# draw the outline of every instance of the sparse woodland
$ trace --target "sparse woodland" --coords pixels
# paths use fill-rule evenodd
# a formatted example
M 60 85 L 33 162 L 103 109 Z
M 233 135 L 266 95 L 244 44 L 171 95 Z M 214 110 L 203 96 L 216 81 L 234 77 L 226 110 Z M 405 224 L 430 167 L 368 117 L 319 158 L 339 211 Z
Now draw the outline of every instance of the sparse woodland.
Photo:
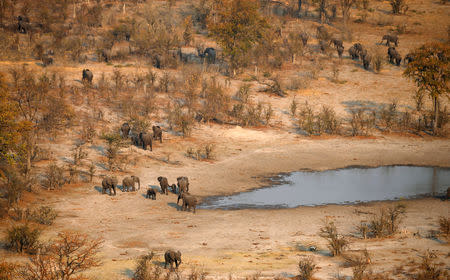
M 267 221 L 262 215 L 265 210 L 246 210 L 235 216 L 229 212 L 197 209 L 203 197 L 234 193 L 262 186 L 261 176 L 302 169 L 320 170 L 359 165 L 375 166 L 400 164 L 450 166 L 449 146 L 450 8 L 448 1 L 386 0 L 284 0 L 158 0 L 0 0 L 0 253 L 0 279 L 55 280 L 96 279 L 345 279 L 448 279 L 448 199 L 426 198 L 403 203 L 377 202 L 366 205 L 325 206 L 321 209 L 267 210 Z M 181 265 L 163 254 L 168 249 L 181 250 Z M 132 179 L 131 191 L 123 191 L 127 177 Z M 174 261 L 176 268 L 163 268 Z M 190 177 L 186 184 L 180 176 Z

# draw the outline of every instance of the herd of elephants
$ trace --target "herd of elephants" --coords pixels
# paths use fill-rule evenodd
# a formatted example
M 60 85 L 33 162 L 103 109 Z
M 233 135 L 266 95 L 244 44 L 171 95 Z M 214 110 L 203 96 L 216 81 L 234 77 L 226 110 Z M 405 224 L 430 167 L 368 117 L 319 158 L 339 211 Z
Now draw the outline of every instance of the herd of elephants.
M 178 206 L 181 199 L 181 210 L 188 211 L 192 209 L 194 214 L 198 202 L 197 198 L 189 193 L 189 182 L 188 177 L 182 176 L 177 178 L 177 184 L 170 185 L 166 177 L 159 176 L 157 179 L 160 185 L 160 193 L 168 195 L 169 190 L 178 195 L 177 204 Z M 124 123 L 121 128 L 121 133 L 123 138 L 128 138 L 130 135 L 134 145 L 142 145 L 144 150 L 149 145 L 152 149 L 152 139 L 159 139 L 162 143 L 162 129 L 158 126 L 153 126 L 153 133 L 142 132 L 138 134 L 133 133 L 128 123 Z M 122 179 L 122 191 L 125 192 L 140 190 L 140 177 L 132 175 Z M 171 270 L 174 263 L 177 269 L 181 262 L 181 252 L 170 249 L 166 251 L 164 255 L 165 261 L 164 267 L 166 268 L 169 263 Z M 116 187 L 118 187 L 118 178 L 108 176 L 102 179 L 102 194 L 105 194 L 109 190 L 109 195 L 116 195 Z M 156 190 L 152 187 L 148 187 L 146 194 L 146 198 L 150 198 L 156 201 Z

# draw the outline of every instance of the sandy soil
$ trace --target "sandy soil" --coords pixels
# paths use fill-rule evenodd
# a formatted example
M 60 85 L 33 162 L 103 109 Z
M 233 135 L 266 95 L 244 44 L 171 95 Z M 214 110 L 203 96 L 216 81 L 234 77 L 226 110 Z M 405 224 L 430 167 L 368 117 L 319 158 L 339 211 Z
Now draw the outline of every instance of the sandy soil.
M 381 74 L 363 70 L 359 63 L 345 57 L 341 62 L 338 83 L 331 82 L 332 70 L 330 61 L 325 59 L 317 80 L 312 80 L 307 88 L 288 92 L 287 99 L 255 92 L 256 82 L 250 99 L 272 104 L 275 115 L 270 127 L 262 128 L 242 128 L 238 126 L 200 124 L 195 127 L 191 137 L 185 138 L 169 133 L 164 134 L 163 144 L 155 143 L 153 152 L 131 147 L 123 149 L 122 153 L 128 155 L 123 172 L 114 172 L 121 182 L 123 177 L 133 174 L 141 178 L 141 189 L 135 193 L 119 193 L 114 197 L 101 194 L 98 190 L 102 176 L 112 174 L 104 168 L 104 142 L 98 139 L 85 147 L 89 157 L 85 162 L 96 162 L 97 172 L 94 182 L 65 186 L 63 190 L 49 192 L 41 190 L 36 202 L 52 205 L 59 213 L 54 226 L 44 231 L 43 239 L 50 239 L 63 230 L 76 230 L 106 240 L 100 254 L 104 265 L 87 273 L 95 279 L 130 279 L 135 268 L 136 257 L 153 250 L 157 261 L 163 261 L 164 251 L 170 247 L 183 253 L 181 269 L 187 273 L 193 265 L 203 267 L 215 279 L 228 279 L 229 275 L 242 277 L 259 272 L 271 279 L 276 275 L 296 275 L 299 256 L 311 256 L 318 265 L 316 279 L 333 279 L 337 274 L 351 276 L 351 268 L 344 268 L 344 258 L 328 256 L 326 241 L 318 235 L 323 220 L 329 218 L 334 220 L 340 232 L 350 239 L 350 254 L 366 248 L 371 255 L 371 269 L 376 272 L 389 272 L 392 279 L 406 279 L 414 264 L 427 249 L 433 250 L 439 263 L 450 269 L 449 244 L 429 237 L 429 230 L 438 230 L 438 216 L 450 216 L 450 202 L 434 198 L 402 201 L 406 206 L 406 213 L 398 234 L 390 238 L 365 240 L 358 238 L 356 227 L 361 220 L 367 220 L 382 208 L 397 202 L 378 202 L 356 205 L 334 205 L 272 210 L 198 210 L 196 214 L 178 211 L 175 194 L 157 195 L 157 201 L 144 199 L 146 188 L 157 185 L 157 176 L 166 176 L 174 184 L 177 176 L 188 176 L 192 193 L 200 197 L 237 193 L 266 185 L 265 177 L 282 172 L 296 171 L 301 169 L 322 170 L 358 165 L 369 166 L 404 164 L 450 167 L 450 142 L 448 138 L 434 138 L 425 134 L 421 135 L 376 132 L 372 137 L 315 136 L 307 137 L 299 134 L 289 113 L 289 105 L 294 97 L 300 105 L 306 101 L 317 111 L 323 105 L 331 106 L 340 117 L 348 118 L 350 108 L 362 101 L 381 106 L 396 99 L 399 110 L 415 107 L 411 97 L 415 90 L 414 84 L 402 76 L 403 66 L 384 65 Z M 449 6 L 427 1 L 411 1 L 409 9 L 424 12 L 420 15 L 392 17 L 388 15 L 389 5 L 387 1 L 372 3 L 376 13 L 392 18 L 392 25 L 378 27 L 375 14 L 367 24 L 353 25 L 353 42 L 345 42 L 346 51 L 354 42 L 360 41 L 375 48 L 381 37 L 399 23 L 407 23 L 411 32 L 400 36 L 400 52 L 403 56 L 412 48 L 424 42 L 443 38 L 447 28 Z M 41 71 L 64 73 L 68 84 L 80 87 L 81 69 L 88 68 L 94 72 L 94 83 L 103 71 L 109 77 L 121 62 L 113 65 L 91 62 L 81 65 L 57 61 L 44 70 L 33 61 L 0 61 L 0 71 L 7 72 L 10 67 L 27 63 L 29 68 Z M 78 136 L 76 131 L 67 131 L 64 136 L 41 145 L 53 152 L 52 158 L 63 164 L 71 162 L 71 151 Z M 214 159 L 198 161 L 185 155 L 189 147 L 202 147 L 206 144 L 214 144 Z M 110 113 L 109 108 L 103 108 L 105 120 L 98 129 L 111 129 L 124 121 L 124 116 Z M 131 66 L 119 68 L 124 73 L 130 75 L 147 69 L 143 62 L 136 60 L 126 62 Z M 287 75 L 311 67 L 312 62 L 306 59 L 298 64 L 283 68 L 279 73 Z M 236 79 L 228 90 L 230 95 L 234 95 L 243 81 Z M 26 258 L 0 250 L 0 256 L 13 260 Z M 311 245 L 319 247 L 317 252 L 304 251 Z M 38 168 L 47 166 L 48 160 L 35 164 Z M 91 113 L 92 109 L 83 103 L 83 112 Z M 2 221 L 1 228 L 9 227 L 10 221 Z M 443 99 L 442 106 L 449 105 L 448 99 Z M 425 105 L 430 108 L 431 102 L 427 99 Z M 167 98 L 158 93 L 158 99 Z M 394 268 L 400 272 L 393 276 Z

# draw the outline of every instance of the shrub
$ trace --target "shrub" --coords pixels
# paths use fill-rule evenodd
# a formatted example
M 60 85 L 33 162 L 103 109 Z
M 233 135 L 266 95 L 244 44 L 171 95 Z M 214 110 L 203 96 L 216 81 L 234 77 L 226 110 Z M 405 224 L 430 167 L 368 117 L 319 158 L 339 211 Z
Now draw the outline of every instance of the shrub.
M 43 181 L 42 185 L 48 190 L 60 189 L 65 183 L 65 179 L 63 175 L 63 167 L 59 167 L 55 164 L 53 163 L 48 166 L 46 171 L 45 174 L 45 178 Z
M 442 216 L 440 217 L 439 218 L 439 224 L 440 232 L 441 234 L 447 236 L 445 237 L 449 237 L 450 233 L 450 218 Z
M 248 104 L 249 95 L 250 85 L 248 84 L 245 84 L 241 85 L 238 91 L 235 96 L 236 99 L 242 103 L 246 104 L 247 102 Z
M 348 265 L 352 267 L 353 274 L 353 278 L 351 279 L 357 280 L 370 279 L 366 273 L 366 271 L 370 263 L 370 257 L 368 252 L 365 248 L 360 255 L 351 256 L 349 255 L 344 257 Z
M 351 113 L 351 119 L 350 123 L 351 127 L 351 132 L 352 136 L 364 135 L 368 135 L 369 132 L 371 128 L 375 125 L 376 115 L 375 111 L 370 112 L 366 110 L 362 109 L 357 109 L 359 110 L 352 110 Z
M 397 110 L 397 105 L 396 101 L 392 101 L 389 105 L 384 105 L 382 109 L 381 108 L 380 117 L 381 121 L 384 123 L 386 130 L 390 130 L 396 122 L 396 118 L 398 113 Z
M 43 247 L 40 254 L 31 257 L 30 261 L 22 271 L 25 280 L 44 279 L 42 280 L 53 279 L 65 279 L 69 280 L 82 279 L 76 275 L 93 267 L 99 266 L 100 263 L 96 256 L 103 241 L 100 239 L 89 239 L 87 235 L 70 232 L 61 232 L 56 240 L 44 246 Z
M 448 279 L 447 277 L 449 276 L 448 271 L 445 269 L 440 268 L 434 261 L 433 263 L 433 258 L 437 258 L 434 254 L 429 251 L 428 251 L 423 255 L 425 256 L 421 256 L 422 260 L 422 263 L 418 266 L 419 272 L 415 275 L 414 275 L 413 279 L 418 280 L 435 280 Z
M 331 251 L 332 256 L 336 256 L 340 255 L 348 244 L 348 242 L 343 236 L 339 234 L 336 227 L 332 221 L 325 221 L 323 226 L 320 230 L 320 231 L 319 235 L 324 238 L 328 240 L 328 246 Z
M 379 73 L 382 69 L 383 64 L 384 62 L 384 58 L 385 56 L 382 49 L 381 48 L 377 48 L 373 53 L 372 58 L 372 62 L 373 68 L 376 73 Z
M 137 260 L 137 266 L 133 276 L 135 280 L 158 280 L 162 274 L 162 270 L 160 267 L 153 264 L 151 262 L 154 256 L 154 252 L 152 252 L 142 256 Z
M 290 106 L 290 112 L 292 117 L 295 117 L 298 105 L 295 99 L 296 98 L 294 98 L 291 103 Z
M 57 217 L 57 213 L 52 207 L 48 206 L 41 206 L 41 207 L 35 210 L 31 213 L 30 220 L 45 225 L 51 225 L 56 218 Z
M 381 209 L 380 214 L 375 216 L 369 223 L 370 236 L 375 237 L 384 237 L 392 235 L 396 232 L 401 221 L 401 219 L 405 212 L 405 205 L 397 205 L 395 206 Z
M 32 253 L 36 248 L 40 234 L 40 230 L 32 228 L 27 224 L 23 225 L 14 226 L 7 230 L 6 245 L 12 250 L 19 252 L 23 252 Z
M 299 275 L 299 279 L 302 280 L 308 280 L 312 279 L 314 272 L 314 271 L 316 268 L 316 264 L 314 264 L 314 262 L 312 258 L 308 257 L 309 258 L 304 258 L 300 259 L 298 265 Z
M 406 12 L 408 9 L 408 5 L 406 4 L 406 0 L 389 0 L 389 2 L 392 8 L 392 12 L 395 14 L 397 14 L 406 13 Z
M 193 266 L 192 265 L 190 273 L 187 277 L 188 280 L 205 280 L 208 274 L 204 269 L 203 267 Z
M 12 280 L 17 279 L 16 277 L 18 273 L 19 266 L 15 264 L 4 261 L 0 261 L 0 279 L 3 280 Z

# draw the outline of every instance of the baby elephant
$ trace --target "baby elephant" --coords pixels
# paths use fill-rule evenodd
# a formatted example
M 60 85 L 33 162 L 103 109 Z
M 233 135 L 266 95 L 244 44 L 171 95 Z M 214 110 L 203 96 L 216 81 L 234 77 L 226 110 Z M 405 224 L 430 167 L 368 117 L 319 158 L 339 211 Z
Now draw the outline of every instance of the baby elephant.
M 153 188 L 149 188 L 147 191 L 146 196 L 146 198 L 152 198 L 152 200 L 156 200 L 156 192 Z
M 167 268 L 167 264 L 170 264 L 170 268 L 173 269 L 173 264 L 174 262 L 177 269 L 180 263 L 181 265 L 181 252 L 179 251 L 167 250 L 165 253 L 164 258 L 165 256 L 165 261 L 164 268 Z
M 161 177 L 161 176 L 156 179 L 158 180 L 160 184 L 161 190 L 162 193 L 168 195 L 168 190 L 169 186 L 168 181 L 166 177 Z

